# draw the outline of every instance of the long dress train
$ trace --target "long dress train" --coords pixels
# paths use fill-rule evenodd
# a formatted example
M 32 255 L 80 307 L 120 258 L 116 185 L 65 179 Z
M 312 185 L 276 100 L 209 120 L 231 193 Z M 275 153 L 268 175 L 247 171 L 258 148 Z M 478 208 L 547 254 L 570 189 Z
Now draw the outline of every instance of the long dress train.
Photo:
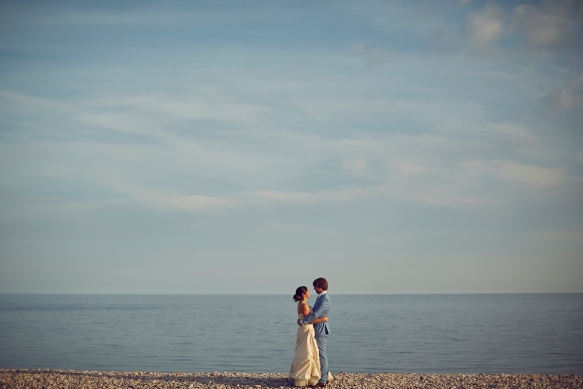
M 303 387 L 309 385 L 313 386 L 318 383 L 320 376 L 320 367 L 318 346 L 316 342 L 314 329 L 312 324 L 306 324 L 298 328 L 296 341 L 295 354 L 290 370 L 289 376 L 294 380 L 294 386 Z M 304 314 L 299 314 L 300 319 L 304 318 Z

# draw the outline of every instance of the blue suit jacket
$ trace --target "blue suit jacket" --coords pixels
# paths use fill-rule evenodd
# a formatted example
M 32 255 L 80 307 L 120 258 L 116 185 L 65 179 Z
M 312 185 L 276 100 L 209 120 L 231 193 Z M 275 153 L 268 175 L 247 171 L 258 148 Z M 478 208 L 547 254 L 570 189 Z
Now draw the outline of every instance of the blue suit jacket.
M 319 296 L 315 303 L 311 313 L 303 319 L 301 323 L 306 324 L 316 319 L 328 316 L 330 309 L 330 299 L 327 293 L 322 294 L 324 295 Z M 316 337 L 327 336 L 330 332 L 329 322 L 322 322 L 314 325 L 315 335 Z

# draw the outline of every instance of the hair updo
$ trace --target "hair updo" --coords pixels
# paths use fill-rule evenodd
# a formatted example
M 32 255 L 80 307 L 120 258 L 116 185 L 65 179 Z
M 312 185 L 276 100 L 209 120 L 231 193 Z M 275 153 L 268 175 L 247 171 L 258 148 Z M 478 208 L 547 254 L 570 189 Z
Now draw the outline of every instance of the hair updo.
M 297 302 L 298 302 L 302 300 L 303 296 L 308 290 L 308 288 L 304 286 L 297 287 L 295 295 L 293 296 L 293 300 Z

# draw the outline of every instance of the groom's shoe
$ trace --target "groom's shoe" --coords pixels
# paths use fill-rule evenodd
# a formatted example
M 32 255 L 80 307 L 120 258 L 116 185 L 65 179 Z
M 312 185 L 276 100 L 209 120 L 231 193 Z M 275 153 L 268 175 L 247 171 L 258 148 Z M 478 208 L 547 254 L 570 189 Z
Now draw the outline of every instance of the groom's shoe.
M 326 383 L 320 382 L 317 383 L 317 384 L 312 387 L 315 387 L 317 388 L 322 387 L 326 387 Z

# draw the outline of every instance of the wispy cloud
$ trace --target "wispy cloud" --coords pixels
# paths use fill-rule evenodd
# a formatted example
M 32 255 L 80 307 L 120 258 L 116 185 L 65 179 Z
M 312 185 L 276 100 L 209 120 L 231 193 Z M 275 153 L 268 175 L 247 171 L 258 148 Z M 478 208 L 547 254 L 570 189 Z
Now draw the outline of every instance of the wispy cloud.
M 486 174 L 499 179 L 535 187 L 555 187 L 561 184 L 566 178 L 565 174 L 559 169 L 546 168 L 537 166 L 520 164 L 512 161 L 482 161 L 478 160 L 461 164 L 468 173 L 474 175 L 481 175 Z
M 561 88 L 557 88 L 551 91 L 545 96 L 541 100 L 549 109 L 552 114 L 562 114 L 566 113 L 573 114 L 583 117 L 583 73 L 573 76 L 568 85 Z
M 478 12 L 469 14 L 467 23 L 469 44 L 473 49 L 483 49 L 495 44 L 504 32 L 505 24 L 503 9 L 493 4 L 489 3 Z
M 577 19 L 581 19 L 581 7 L 576 2 L 562 1 L 556 1 L 552 2 L 546 2 L 542 5 L 524 4 L 519 5 L 513 10 L 510 28 L 524 35 L 528 44 L 533 47 L 538 48 L 550 49 L 564 44 L 574 38 L 575 28 Z
M 256 122 L 258 116 L 271 112 L 270 108 L 263 105 L 246 103 L 235 101 L 226 96 L 222 95 L 216 90 L 202 89 L 196 95 L 178 96 L 171 96 L 161 93 L 146 95 L 122 96 L 105 96 L 87 102 L 86 107 L 95 110 L 108 110 L 117 111 L 124 109 L 145 116 L 158 115 L 158 120 L 162 117 L 173 120 L 192 119 L 209 119 L 224 122 L 247 124 Z

